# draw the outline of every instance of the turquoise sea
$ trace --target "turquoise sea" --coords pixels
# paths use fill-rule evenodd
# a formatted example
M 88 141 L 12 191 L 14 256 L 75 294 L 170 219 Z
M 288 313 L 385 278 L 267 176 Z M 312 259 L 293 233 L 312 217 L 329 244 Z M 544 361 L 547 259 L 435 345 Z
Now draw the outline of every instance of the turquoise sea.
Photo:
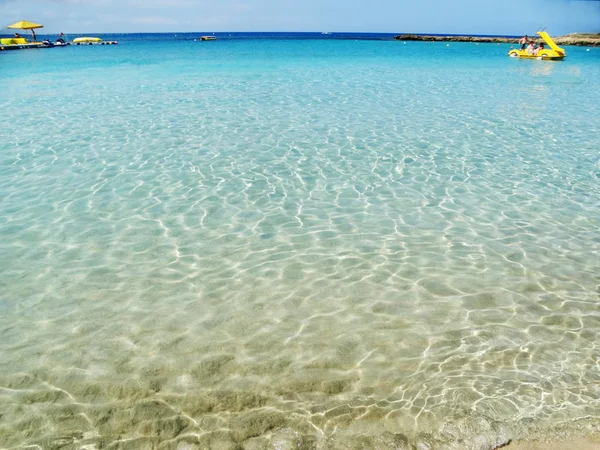
M 600 48 L 569 48 L 564 62 L 524 61 L 507 58 L 509 45 L 408 42 L 334 37 L 217 34 L 217 42 L 196 42 L 193 35 L 108 35 L 120 45 L 0 52 L 0 448 L 73 449 L 491 449 L 518 439 L 577 435 L 600 430 Z

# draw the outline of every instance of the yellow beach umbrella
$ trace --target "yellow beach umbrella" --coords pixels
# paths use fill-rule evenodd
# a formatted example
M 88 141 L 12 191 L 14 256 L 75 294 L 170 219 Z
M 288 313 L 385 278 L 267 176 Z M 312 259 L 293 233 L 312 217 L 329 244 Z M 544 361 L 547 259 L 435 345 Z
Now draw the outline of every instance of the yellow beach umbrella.
M 36 40 L 35 32 L 33 30 L 37 28 L 43 28 L 43 25 L 34 23 L 33 22 L 25 21 L 24 22 L 23 20 L 7 26 L 7 28 L 16 29 L 31 30 L 33 37 L 34 43 Z

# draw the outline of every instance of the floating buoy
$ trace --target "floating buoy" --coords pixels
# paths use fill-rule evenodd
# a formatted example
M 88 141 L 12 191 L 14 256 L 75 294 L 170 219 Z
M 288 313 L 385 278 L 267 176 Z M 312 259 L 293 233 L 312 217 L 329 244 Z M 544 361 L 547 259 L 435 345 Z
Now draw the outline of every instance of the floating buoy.
M 447 47 L 451 46 L 449 45 L 451 44 L 447 44 Z
M 586 51 L 590 52 L 588 51 L 590 51 L 589 47 Z

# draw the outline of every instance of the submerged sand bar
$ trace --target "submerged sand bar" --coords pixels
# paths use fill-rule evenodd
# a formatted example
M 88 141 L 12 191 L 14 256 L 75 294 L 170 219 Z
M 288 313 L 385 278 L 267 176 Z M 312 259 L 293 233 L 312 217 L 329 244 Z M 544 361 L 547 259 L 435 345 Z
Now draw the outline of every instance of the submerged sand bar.
M 504 43 L 517 44 L 520 38 L 500 37 L 466 36 L 449 35 L 445 36 L 419 35 L 412 34 L 402 34 L 394 37 L 395 40 L 410 41 L 425 41 L 448 42 L 465 42 L 488 43 Z M 600 34 L 579 34 L 575 33 L 553 38 L 557 45 L 596 46 L 600 46 Z M 536 36 L 529 36 L 532 38 L 536 38 Z

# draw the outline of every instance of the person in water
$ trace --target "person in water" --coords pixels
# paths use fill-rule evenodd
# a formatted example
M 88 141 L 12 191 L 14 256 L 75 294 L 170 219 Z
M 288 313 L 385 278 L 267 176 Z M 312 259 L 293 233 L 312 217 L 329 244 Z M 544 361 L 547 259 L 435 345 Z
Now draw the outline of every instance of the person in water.
M 526 49 L 526 45 L 531 42 L 526 34 L 524 37 L 522 37 L 519 41 L 520 46 L 521 44 L 521 50 L 525 50 Z

